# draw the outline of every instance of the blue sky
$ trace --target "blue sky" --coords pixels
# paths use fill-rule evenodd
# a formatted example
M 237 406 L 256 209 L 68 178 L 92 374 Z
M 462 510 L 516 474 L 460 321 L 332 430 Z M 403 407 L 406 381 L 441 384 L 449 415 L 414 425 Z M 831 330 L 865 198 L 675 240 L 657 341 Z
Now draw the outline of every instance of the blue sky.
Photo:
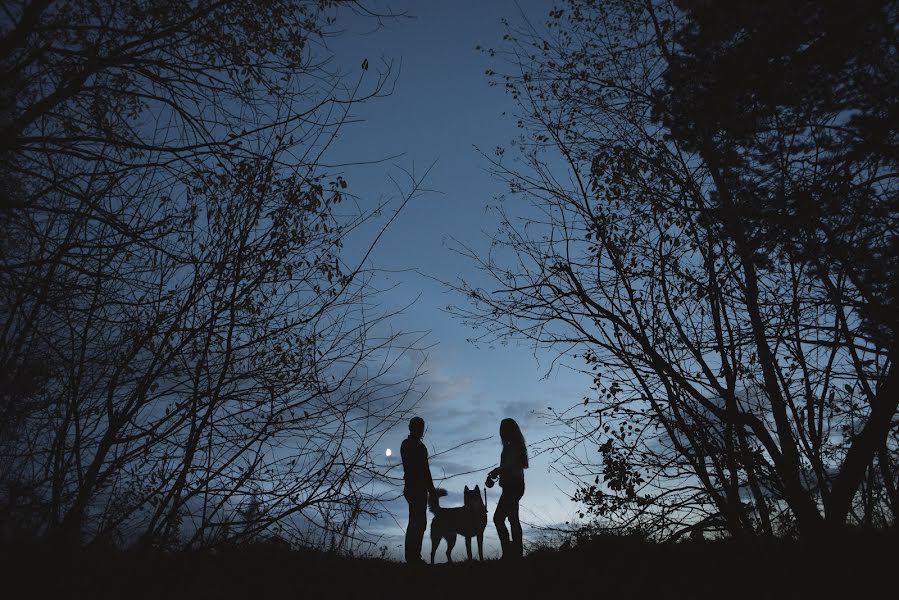
M 479 249 L 487 246 L 487 233 L 498 224 L 487 203 L 506 190 L 486 172 L 486 163 L 475 148 L 489 152 L 516 136 L 513 101 L 499 88 L 489 86 L 484 71 L 497 65 L 475 46 L 499 47 L 502 43 L 504 17 L 514 23 L 526 15 L 532 22 L 542 23 L 551 3 L 498 1 L 392 2 L 380 4 L 416 16 L 369 34 L 370 24 L 348 23 L 349 33 L 330 42 L 340 64 L 357 73 L 364 58 L 374 70 L 381 56 L 402 65 L 392 96 L 355 108 L 353 114 L 364 121 L 347 127 L 328 157 L 332 162 L 368 160 L 402 154 L 386 164 L 347 168 L 344 175 L 364 205 L 392 192 L 388 173 L 398 174 L 392 164 L 421 172 L 436 160 L 426 185 L 435 191 L 408 205 L 371 257 L 373 266 L 394 272 L 385 274 L 382 285 L 396 286 L 383 298 L 386 306 L 417 300 L 394 324 L 402 330 L 430 330 L 426 375 L 421 382 L 430 389 L 417 412 L 428 422 L 426 442 L 432 454 L 468 440 L 489 437 L 431 461 L 435 478 L 477 469 L 482 472 L 453 478 L 443 484 L 452 494 L 442 502 L 447 506 L 459 505 L 464 485 L 483 484 L 485 474 L 498 460 L 500 448 L 497 432 L 500 420 L 508 415 L 518 420 L 530 444 L 548 435 L 547 425 L 533 411 L 575 404 L 589 389 L 589 380 L 561 367 L 548 374 L 552 355 L 537 355 L 526 343 L 477 348 L 465 340 L 474 332 L 445 312 L 445 306 L 462 301 L 428 276 L 441 280 L 478 279 L 472 264 L 450 251 L 447 243 L 453 238 Z M 525 523 L 544 525 L 568 521 L 576 512 L 570 484 L 550 469 L 550 455 L 535 456 L 526 474 L 527 488 L 520 515 Z M 401 556 L 402 529 L 387 515 L 368 528 L 383 535 L 392 556 Z M 488 527 L 485 554 L 496 556 L 499 544 L 492 523 Z M 405 427 L 386 436 L 383 445 L 396 451 L 406 434 Z M 399 523 L 405 524 L 405 503 L 401 500 L 390 505 Z M 499 496 L 499 487 L 487 494 L 490 516 Z M 455 556 L 460 559 L 465 549 L 459 543 Z

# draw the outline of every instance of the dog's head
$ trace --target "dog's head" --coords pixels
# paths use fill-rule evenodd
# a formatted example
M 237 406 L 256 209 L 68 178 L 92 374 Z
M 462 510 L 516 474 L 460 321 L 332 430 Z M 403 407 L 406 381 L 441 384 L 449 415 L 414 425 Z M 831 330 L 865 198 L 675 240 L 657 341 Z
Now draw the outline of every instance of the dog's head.
M 486 510 L 481 493 L 480 488 L 477 484 L 472 490 L 466 485 L 464 489 L 464 503 L 465 507 L 481 510 Z

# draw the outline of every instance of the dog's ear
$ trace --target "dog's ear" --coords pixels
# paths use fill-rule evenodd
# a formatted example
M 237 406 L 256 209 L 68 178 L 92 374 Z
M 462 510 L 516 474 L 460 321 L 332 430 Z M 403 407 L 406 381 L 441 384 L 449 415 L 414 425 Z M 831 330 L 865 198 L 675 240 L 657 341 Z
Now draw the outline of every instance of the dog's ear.
M 480 489 L 479 485 L 475 485 L 477 486 L 474 489 L 474 490 L 478 495 L 480 498 Z
M 464 489 L 465 493 L 468 493 L 469 491 L 469 489 L 467 485 L 466 485 Z

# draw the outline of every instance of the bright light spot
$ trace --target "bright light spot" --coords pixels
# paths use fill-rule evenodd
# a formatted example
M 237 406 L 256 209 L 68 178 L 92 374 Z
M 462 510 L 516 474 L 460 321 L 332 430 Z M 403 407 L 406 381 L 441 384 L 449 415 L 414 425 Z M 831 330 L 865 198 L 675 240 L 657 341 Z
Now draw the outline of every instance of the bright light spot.
M 387 457 L 390 457 L 392 454 L 392 452 L 390 448 L 387 448 L 385 453 Z

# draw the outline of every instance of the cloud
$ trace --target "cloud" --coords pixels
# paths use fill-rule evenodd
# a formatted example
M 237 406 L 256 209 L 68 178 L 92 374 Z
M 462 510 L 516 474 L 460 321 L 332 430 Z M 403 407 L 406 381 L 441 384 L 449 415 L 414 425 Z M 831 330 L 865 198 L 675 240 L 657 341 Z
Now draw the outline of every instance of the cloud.
M 451 460 L 447 460 L 440 458 L 429 461 L 433 479 L 443 478 L 454 473 L 466 473 L 480 467 L 472 463 L 466 462 L 459 462 Z
M 533 398 L 507 401 L 500 408 L 503 418 L 507 417 L 515 419 L 523 429 L 528 425 L 537 423 L 539 420 L 538 413 L 545 410 L 552 403 L 543 398 Z
M 420 381 L 421 387 L 428 390 L 417 407 L 419 411 L 424 414 L 442 413 L 452 414 L 454 410 L 458 410 L 458 399 L 470 397 L 473 384 L 471 377 L 467 375 L 447 373 L 432 356 L 428 356 L 425 365 L 426 372 L 422 376 Z

